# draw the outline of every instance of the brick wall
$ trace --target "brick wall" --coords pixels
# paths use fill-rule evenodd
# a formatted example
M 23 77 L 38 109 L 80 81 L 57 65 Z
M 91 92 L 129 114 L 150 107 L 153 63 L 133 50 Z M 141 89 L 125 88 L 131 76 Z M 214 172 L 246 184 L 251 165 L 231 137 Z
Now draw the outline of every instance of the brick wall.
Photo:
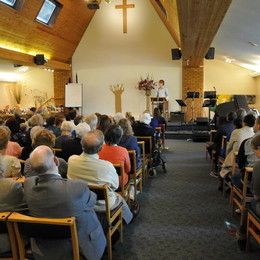
M 54 74 L 54 91 L 55 105 L 57 106 L 64 105 L 65 101 L 65 85 L 70 81 L 71 77 L 71 71 L 55 71 Z
M 204 88 L 203 84 L 204 82 L 204 78 L 203 67 L 194 68 L 190 67 L 188 67 L 183 64 L 182 69 L 182 95 L 183 101 L 186 97 L 186 95 L 188 91 L 195 91 L 200 93 L 200 97 L 204 96 L 203 95 Z M 198 117 L 202 116 L 202 112 L 203 110 L 202 108 L 203 98 L 199 98 L 194 100 L 194 120 Z M 187 104 L 187 108 L 186 108 L 182 111 L 185 112 L 185 121 L 187 122 L 191 120 L 192 118 L 192 99 L 186 99 L 185 102 Z

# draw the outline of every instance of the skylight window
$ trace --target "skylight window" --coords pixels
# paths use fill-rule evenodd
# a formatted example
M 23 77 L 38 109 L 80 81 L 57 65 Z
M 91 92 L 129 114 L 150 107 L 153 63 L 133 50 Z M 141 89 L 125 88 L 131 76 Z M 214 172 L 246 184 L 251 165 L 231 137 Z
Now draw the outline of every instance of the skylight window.
M 54 0 L 45 0 L 36 18 L 36 20 L 47 25 L 51 25 L 54 21 L 57 16 L 58 13 L 61 7 L 61 4 L 60 4 Z
M 9 6 L 14 7 L 15 7 L 16 1 L 18 0 L 0 0 L 0 2 L 1 2 Z

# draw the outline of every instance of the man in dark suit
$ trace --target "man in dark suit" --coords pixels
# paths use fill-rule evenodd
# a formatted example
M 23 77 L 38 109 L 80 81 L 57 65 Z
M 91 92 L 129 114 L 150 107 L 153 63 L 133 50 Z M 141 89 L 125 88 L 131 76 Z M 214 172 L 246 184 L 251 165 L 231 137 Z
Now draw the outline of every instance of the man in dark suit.
M 11 178 L 4 178 L 0 172 L 0 212 L 19 211 L 23 211 L 27 209 L 27 207 L 24 201 L 24 194 L 22 184 L 17 182 Z M 6 231 L 2 231 L 4 232 L 0 232 L 0 253 L 4 253 L 10 251 L 9 239 L 7 234 Z M 0 229 L 5 229 L 5 224 L 2 225 L 4 226 L 0 225 Z
M 31 165 L 34 171 L 38 173 L 38 176 L 29 178 L 25 181 L 24 188 L 25 199 L 28 205 L 29 212 L 32 216 L 39 217 L 62 218 L 76 216 L 80 251 L 81 255 L 88 259 L 99 259 L 102 257 L 106 244 L 105 236 L 99 221 L 94 210 L 94 206 L 96 202 L 96 195 L 89 190 L 85 182 L 78 180 L 64 180 L 58 173 L 58 160 L 53 154 L 52 150 L 46 146 L 38 146 L 32 153 L 30 157 Z M 32 249 L 36 259 L 72 259 L 71 252 L 68 246 L 68 241 L 64 240 L 42 240 L 36 239 L 32 245 Z

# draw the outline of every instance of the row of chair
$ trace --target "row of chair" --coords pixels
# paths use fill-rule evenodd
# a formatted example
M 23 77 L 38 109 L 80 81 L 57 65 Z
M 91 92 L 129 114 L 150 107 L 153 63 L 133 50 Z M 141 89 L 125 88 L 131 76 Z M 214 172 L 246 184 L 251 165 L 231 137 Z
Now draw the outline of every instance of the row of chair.
M 247 208 L 248 203 L 252 201 L 253 195 L 249 191 L 249 187 L 252 179 L 253 167 L 246 167 L 241 181 L 242 185 L 242 189 L 231 184 L 230 180 L 224 179 L 222 188 L 225 195 L 225 189 L 230 189 L 230 194 L 229 201 L 232 206 L 232 215 L 234 215 L 235 209 L 238 208 L 241 214 L 240 217 L 240 224 L 242 225 L 247 213 L 247 244 L 246 248 L 249 249 L 250 239 L 251 236 L 256 240 L 259 245 L 260 243 L 260 218 L 255 215 L 251 210 Z M 225 153 L 228 142 L 226 136 L 222 136 L 222 143 L 221 150 L 225 152 L 217 158 L 217 161 L 219 172 L 224 161 L 225 159 Z M 238 153 L 234 153 L 232 165 L 231 176 L 235 174 L 238 169 L 237 161 L 237 157 Z M 214 137 L 215 131 L 211 131 L 211 141 L 212 141 Z M 212 157 L 212 169 L 213 167 L 213 160 L 216 160 L 214 151 Z M 207 147 L 213 143 L 209 142 L 206 145 L 206 160 L 207 158 Z

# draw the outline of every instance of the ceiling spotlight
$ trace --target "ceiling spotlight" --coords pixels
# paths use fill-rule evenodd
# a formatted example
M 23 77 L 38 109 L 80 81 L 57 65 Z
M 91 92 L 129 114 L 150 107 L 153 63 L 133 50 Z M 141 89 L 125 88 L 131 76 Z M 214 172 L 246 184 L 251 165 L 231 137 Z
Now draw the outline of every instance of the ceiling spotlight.
M 251 46 L 256 47 L 259 45 L 251 41 L 250 41 L 248 42 Z
M 87 7 L 92 10 L 96 10 L 99 9 L 99 5 L 101 1 L 102 0 L 88 0 L 86 1 L 87 3 Z

